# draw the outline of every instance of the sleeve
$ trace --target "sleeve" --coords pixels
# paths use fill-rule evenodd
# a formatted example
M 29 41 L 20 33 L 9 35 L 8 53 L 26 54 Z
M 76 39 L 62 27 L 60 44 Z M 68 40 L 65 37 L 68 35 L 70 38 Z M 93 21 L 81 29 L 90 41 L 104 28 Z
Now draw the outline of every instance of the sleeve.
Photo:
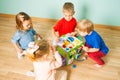
M 38 34 L 37 33 L 34 29 L 31 29 L 31 30 L 33 34 L 34 35 Z
M 96 38 L 97 39 L 93 38 L 94 39 L 94 43 L 93 48 L 95 48 L 99 49 L 101 44 L 100 41 L 100 37 L 96 37 Z
M 14 35 L 11 40 L 13 44 L 14 43 L 17 43 L 20 39 L 21 36 L 19 31 L 17 31 Z
M 59 51 L 56 51 L 54 56 L 55 58 L 55 60 L 53 61 L 51 61 L 50 65 L 52 69 L 55 69 L 60 67 L 61 65 L 62 67 L 62 59 L 59 53 L 57 52 Z
M 58 23 L 53 27 L 54 31 L 59 31 L 59 30 L 61 26 L 61 21 L 58 21 L 60 22 L 56 22 Z

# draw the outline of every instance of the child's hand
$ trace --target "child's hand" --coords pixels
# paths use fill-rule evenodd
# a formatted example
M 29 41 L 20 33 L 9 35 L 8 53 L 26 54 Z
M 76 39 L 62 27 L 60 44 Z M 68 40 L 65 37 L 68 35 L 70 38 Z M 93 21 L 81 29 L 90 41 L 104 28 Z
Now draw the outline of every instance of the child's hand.
M 59 42 L 59 37 L 55 36 L 57 37 L 54 38 L 56 42 Z
M 24 51 L 20 48 L 18 48 L 17 51 L 18 53 L 22 53 Z
M 41 40 L 43 38 L 38 34 L 36 34 L 36 38 L 37 40 Z
M 76 34 L 76 32 L 74 32 L 70 33 L 71 36 L 75 36 Z
M 89 48 L 85 46 L 83 46 L 83 50 L 86 52 L 88 52 Z
M 56 47 L 55 46 L 51 46 L 51 50 L 53 54 L 56 50 Z

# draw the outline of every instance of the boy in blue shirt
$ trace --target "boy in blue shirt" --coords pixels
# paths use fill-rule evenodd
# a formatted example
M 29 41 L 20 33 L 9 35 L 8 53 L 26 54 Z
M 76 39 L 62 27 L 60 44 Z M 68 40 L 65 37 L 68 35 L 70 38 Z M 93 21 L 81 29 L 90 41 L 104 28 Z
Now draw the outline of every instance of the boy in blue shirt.
M 83 50 L 87 53 L 90 58 L 94 60 L 97 64 L 94 65 L 97 67 L 102 67 L 104 64 L 104 62 L 101 58 L 105 56 L 108 52 L 109 50 L 102 38 L 94 29 L 93 23 L 89 20 L 85 19 L 81 20 L 79 23 L 78 21 L 77 28 L 78 29 L 76 29 L 81 36 L 84 36 L 86 43 L 85 41 L 85 46 L 83 46 Z

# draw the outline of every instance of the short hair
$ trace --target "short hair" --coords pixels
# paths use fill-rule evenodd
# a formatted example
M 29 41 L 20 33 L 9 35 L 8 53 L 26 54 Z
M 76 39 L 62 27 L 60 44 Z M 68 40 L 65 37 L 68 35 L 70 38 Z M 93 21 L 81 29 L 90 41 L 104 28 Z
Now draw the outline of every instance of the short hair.
M 82 20 L 77 23 L 77 27 L 80 31 L 89 33 L 94 29 L 94 25 L 93 25 L 92 21 L 91 21 L 87 19 L 84 19 Z
M 67 3 L 64 3 L 63 8 L 63 12 L 65 10 L 71 12 L 69 11 L 74 12 L 74 7 L 73 3 L 69 2 L 65 2 Z
M 19 12 L 16 16 L 16 28 L 22 30 L 23 30 L 23 25 L 22 25 L 25 20 L 30 20 L 31 22 L 31 19 L 29 15 L 27 13 L 23 12 Z M 31 27 L 32 29 L 32 25 L 31 23 Z

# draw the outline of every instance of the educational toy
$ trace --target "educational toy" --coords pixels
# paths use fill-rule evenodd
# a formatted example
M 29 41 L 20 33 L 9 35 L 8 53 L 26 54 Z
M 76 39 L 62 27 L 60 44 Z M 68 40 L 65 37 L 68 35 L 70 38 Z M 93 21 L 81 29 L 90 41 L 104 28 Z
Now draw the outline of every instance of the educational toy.
M 81 51 L 82 47 L 84 44 L 81 37 L 79 35 L 78 38 L 74 36 L 72 36 L 68 34 L 62 36 L 61 35 L 60 40 L 57 47 L 58 52 L 60 53 L 63 59 L 63 65 L 68 65 L 72 63 L 74 61 L 72 60 L 77 60 L 80 56 L 81 55 Z

